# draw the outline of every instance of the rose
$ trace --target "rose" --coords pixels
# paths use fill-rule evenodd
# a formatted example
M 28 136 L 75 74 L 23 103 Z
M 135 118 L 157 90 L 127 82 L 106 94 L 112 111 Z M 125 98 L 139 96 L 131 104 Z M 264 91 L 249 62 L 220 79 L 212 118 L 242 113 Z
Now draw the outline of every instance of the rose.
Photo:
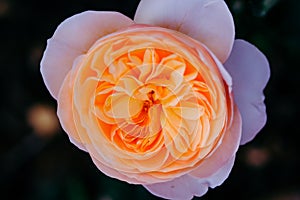
M 89 11 L 73 16 L 62 23 L 48 42 L 41 64 L 41 71 L 47 87 L 58 103 L 58 115 L 62 126 L 76 146 L 89 153 L 95 164 L 102 172 L 112 177 L 135 184 L 142 184 L 152 193 L 161 197 L 175 199 L 187 199 L 205 194 L 209 187 L 216 187 L 226 179 L 233 166 L 235 155 L 239 145 L 249 142 L 264 125 L 266 120 L 263 91 L 269 77 L 268 62 L 262 53 L 252 45 L 242 40 L 234 40 L 234 27 L 232 17 L 224 1 L 192 0 L 188 1 L 170 0 L 142 0 L 137 10 L 134 22 L 120 13 Z

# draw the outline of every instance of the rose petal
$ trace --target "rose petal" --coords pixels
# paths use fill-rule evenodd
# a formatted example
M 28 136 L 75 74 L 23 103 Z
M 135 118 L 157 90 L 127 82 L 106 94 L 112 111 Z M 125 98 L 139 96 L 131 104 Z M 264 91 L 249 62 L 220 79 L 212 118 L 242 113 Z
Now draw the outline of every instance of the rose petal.
M 234 40 L 234 36 L 235 34 L 233 18 L 226 4 L 223 0 L 191 0 L 187 1 L 179 0 L 141 0 L 141 1 L 137 9 L 134 21 L 138 23 L 153 25 L 167 28 L 179 31 L 190 36 L 206 45 L 219 59 L 223 63 L 226 61 L 231 51 Z
M 215 187 L 221 184 L 228 176 L 232 168 L 234 160 L 234 156 L 238 148 L 240 142 L 241 134 L 241 117 L 237 108 L 235 106 L 234 113 L 234 118 L 231 127 L 227 131 L 223 139 L 221 144 L 212 155 L 204 160 L 198 168 L 188 174 L 167 182 L 159 183 L 148 185 L 143 186 L 152 193 L 156 195 L 164 198 L 173 199 L 190 199 L 194 196 L 200 196 L 204 195 L 207 191 L 208 187 Z
M 101 172 L 110 177 L 115 178 L 121 180 L 125 180 L 129 183 L 134 184 L 140 184 L 140 182 L 134 178 L 131 178 L 127 176 L 112 168 L 105 165 L 90 154 L 92 159 L 94 163 Z M 91 149 L 88 150 L 91 151 Z
M 59 90 L 61 86 L 66 75 L 71 68 L 75 58 L 81 54 L 81 52 L 75 49 L 71 48 L 67 45 L 63 43 L 56 41 L 50 38 L 47 42 L 47 47 L 44 53 L 43 57 L 41 61 L 41 73 L 46 86 L 52 96 L 56 99 L 57 99 Z
M 60 121 L 62 127 L 68 135 L 71 142 L 76 146 L 82 150 L 87 151 L 85 147 L 81 142 L 80 136 L 78 134 L 76 127 L 74 123 L 73 115 L 72 100 L 73 91 L 69 88 L 69 84 L 65 84 L 61 91 L 60 90 L 59 97 L 60 101 L 58 101 L 58 109 L 57 114 Z M 70 82 L 71 78 L 70 74 L 68 74 L 65 80 L 66 83 Z
M 111 95 L 107 100 L 108 102 L 109 100 L 111 105 L 110 105 L 109 109 L 106 114 L 111 117 L 116 119 L 123 118 L 129 118 L 134 116 L 138 114 L 142 110 L 143 106 L 143 101 L 138 100 L 134 98 L 132 98 L 126 94 L 123 94 L 118 93 Z
M 198 180 L 203 180 L 201 181 L 207 183 L 209 187 L 213 188 L 222 184 L 228 177 L 233 167 L 235 159 L 235 156 L 234 156 L 229 160 L 228 160 L 226 164 L 219 169 L 219 170 L 209 177 L 205 178 L 201 178 Z
M 178 200 L 182 200 L 191 199 L 195 196 L 201 196 L 205 194 L 207 192 L 208 188 L 207 184 L 204 183 L 199 180 L 188 175 L 184 175 L 171 181 L 153 184 L 147 185 L 143 185 L 145 188 L 153 194 L 160 197 L 168 199 Z
M 222 184 L 227 178 L 234 164 L 235 156 L 233 156 L 225 165 L 214 174 L 210 177 L 204 178 L 199 179 L 190 175 L 185 175 L 181 177 L 175 179 L 171 181 L 160 183 L 148 185 L 143 186 L 152 193 L 158 196 L 163 198 L 174 199 L 191 199 L 195 196 L 200 196 L 204 195 L 207 191 L 209 187 L 213 188 Z
M 270 70 L 268 62 L 266 58 L 256 47 L 245 41 L 241 40 L 236 40 L 231 54 L 225 64 L 226 68 L 232 77 L 233 81 L 233 88 L 234 98 L 242 117 L 242 133 L 241 144 L 244 144 L 252 140 L 259 131 L 266 123 L 266 108 L 265 108 L 263 91 L 269 79 L 270 75 Z
M 149 175 L 144 174 L 132 173 L 128 173 L 120 171 L 115 169 L 110 166 L 107 166 L 100 161 L 92 155 L 96 155 L 98 153 L 90 153 L 96 151 L 93 146 L 89 145 L 88 144 L 87 148 L 94 163 L 100 171 L 107 175 L 107 176 L 121 180 L 123 180 L 131 184 L 144 184 L 154 182 L 158 179 Z
M 213 176 L 218 172 L 225 166 L 227 165 L 229 161 L 233 158 L 238 149 L 240 142 L 242 125 L 241 121 L 241 117 L 236 106 L 234 109 L 234 118 L 231 125 L 225 134 L 219 147 L 207 158 L 199 165 L 200 166 L 190 173 L 191 175 L 200 179 L 206 179 L 212 177 L 210 186 L 213 187 L 218 185 L 218 183 L 222 183 L 226 177 L 226 173 L 222 176 Z
M 62 83 L 68 71 L 71 69 L 74 59 L 78 56 L 86 52 L 92 45 L 96 41 L 100 38 L 106 35 L 133 24 L 134 22 L 129 18 L 117 12 L 105 12 L 87 11 L 70 17 L 59 25 L 52 38 L 48 40 L 47 47 L 44 53 L 41 63 L 41 72 L 46 85 L 51 95 L 56 99 Z

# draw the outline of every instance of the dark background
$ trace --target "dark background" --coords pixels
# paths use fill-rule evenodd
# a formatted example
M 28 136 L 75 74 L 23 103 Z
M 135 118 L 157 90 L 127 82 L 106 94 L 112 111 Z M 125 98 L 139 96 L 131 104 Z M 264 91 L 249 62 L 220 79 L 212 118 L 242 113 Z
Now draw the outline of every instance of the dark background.
M 0 199 L 15 199 L 50 200 L 54 199 L 81 200 L 156 199 L 141 186 L 131 185 L 105 176 L 96 168 L 87 154 L 81 151 L 69 142 L 67 135 L 63 132 L 58 123 L 55 115 L 56 103 L 49 94 L 44 85 L 39 70 L 39 63 L 46 44 L 46 39 L 51 37 L 59 23 L 68 17 L 86 10 L 111 10 L 118 11 L 132 18 L 139 0 L 76 0 L 70 1 L 54 0 L 50 1 L 32 0 L 0 0 L 0 89 L 1 93 L 0 104 L 0 132 L 1 136 L 0 147 Z M 268 116 L 267 124 L 255 140 L 240 148 L 232 173 L 222 186 L 209 191 L 202 199 L 254 199 L 293 200 L 300 199 L 300 140 L 299 106 L 300 70 L 300 0 L 231 0 L 227 2 L 235 20 L 237 38 L 242 38 L 251 42 L 261 49 L 268 58 L 271 66 L 271 79 L 265 91 Z

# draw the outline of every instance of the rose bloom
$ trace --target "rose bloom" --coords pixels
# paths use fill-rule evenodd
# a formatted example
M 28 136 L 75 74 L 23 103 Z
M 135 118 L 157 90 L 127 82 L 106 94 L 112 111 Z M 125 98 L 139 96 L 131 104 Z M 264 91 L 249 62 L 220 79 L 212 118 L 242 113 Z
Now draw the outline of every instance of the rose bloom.
M 87 11 L 71 17 L 62 23 L 48 42 L 41 64 L 41 71 L 47 88 L 58 104 L 58 117 L 71 142 L 84 151 L 88 152 L 96 166 L 108 176 L 134 184 L 141 184 L 154 195 L 170 199 L 188 199 L 205 194 L 209 187 L 213 188 L 221 184 L 228 176 L 233 166 L 238 146 L 252 140 L 265 123 L 266 119 L 263 90 L 269 78 L 269 66 L 265 57 L 257 48 L 245 41 L 234 39 L 235 32 L 232 16 L 223 0 L 162 0 L 141 0 L 133 20 L 117 12 L 107 12 Z

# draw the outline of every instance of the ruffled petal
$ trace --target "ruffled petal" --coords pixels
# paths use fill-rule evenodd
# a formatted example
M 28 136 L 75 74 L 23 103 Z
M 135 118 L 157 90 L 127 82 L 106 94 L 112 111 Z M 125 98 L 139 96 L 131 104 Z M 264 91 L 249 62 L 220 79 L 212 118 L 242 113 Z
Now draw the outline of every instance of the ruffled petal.
M 188 174 L 167 182 L 152 184 L 148 185 L 144 185 L 145 188 L 155 195 L 163 198 L 172 199 L 190 199 L 194 196 L 200 196 L 204 195 L 207 191 L 209 187 L 215 187 L 221 184 L 228 176 L 233 166 L 235 155 L 236 152 L 240 143 L 241 133 L 241 117 L 236 107 L 235 106 L 234 113 L 234 118 L 231 127 L 227 131 L 224 137 L 220 146 L 215 151 L 212 155 L 205 159 L 198 168 Z
M 177 200 L 183 200 L 192 199 L 194 195 L 195 196 L 201 196 L 205 194 L 207 192 L 208 188 L 207 184 L 202 182 L 202 181 L 192 177 L 193 176 L 187 175 L 185 175 L 178 178 L 176 178 L 171 181 L 147 185 L 143 185 L 145 188 L 153 194 L 160 197 L 168 199 Z
M 219 147 L 208 157 L 194 170 L 189 174 L 202 180 L 210 180 L 208 182 L 210 187 L 214 187 L 222 183 L 227 177 L 232 167 L 230 167 L 230 161 L 235 155 L 238 149 L 240 143 L 241 135 L 242 124 L 241 117 L 236 106 L 234 109 L 234 118 L 231 127 L 229 127 L 224 136 Z M 222 174 L 215 174 L 219 172 Z
M 106 35 L 114 32 L 118 30 L 129 26 L 134 23 L 131 19 L 117 12 L 107 12 L 87 11 L 68 18 L 59 25 L 52 38 L 48 40 L 47 46 L 41 62 L 41 72 L 46 85 L 51 95 L 56 99 L 62 83 L 67 73 L 71 68 L 75 58 L 80 55 L 85 53 L 92 45 L 96 41 L 100 38 Z
M 138 23 L 163 27 L 179 31 L 190 36 L 206 45 L 218 58 L 223 63 L 226 61 L 231 51 L 235 35 L 234 24 L 232 16 L 226 4 L 223 0 L 191 0 L 187 1 L 181 0 L 141 0 L 136 12 L 134 20 Z
M 68 135 L 71 142 L 80 149 L 84 151 L 87 151 L 85 147 L 81 142 L 80 136 L 79 136 L 75 125 L 74 122 L 73 114 L 72 101 L 73 92 L 71 87 L 69 87 L 70 83 L 72 82 L 72 78 L 70 72 L 66 77 L 64 81 L 65 81 L 65 83 L 60 91 L 59 95 L 58 96 L 59 100 L 58 103 L 58 107 L 57 114 L 60 121 L 60 123 L 62 127 Z
M 242 133 L 241 144 L 244 144 L 252 140 L 265 124 L 267 118 L 266 114 L 266 110 L 264 102 L 264 96 L 263 91 L 269 79 L 270 75 L 270 70 L 268 62 L 266 58 L 256 47 L 249 43 L 243 40 L 236 40 L 234 44 L 232 52 L 225 64 L 225 67 L 228 71 L 232 77 L 233 81 L 233 87 L 234 99 L 238 107 L 242 117 Z

